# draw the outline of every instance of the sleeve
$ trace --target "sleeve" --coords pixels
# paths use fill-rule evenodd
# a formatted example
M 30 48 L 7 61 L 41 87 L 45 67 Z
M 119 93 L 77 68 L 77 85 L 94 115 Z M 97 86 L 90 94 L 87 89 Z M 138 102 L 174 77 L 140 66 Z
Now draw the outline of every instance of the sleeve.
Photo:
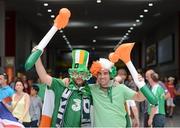
M 129 100 L 133 98 L 133 96 L 137 93 L 135 91 L 127 87 L 126 85 L 122 84 L 120 87 L 122 88 L 125 100 Z
M 62 79 L 53 78 L 52 80 L 51 87 L 50 85 L 49 89 L 53 90 L 53 91 L 58 93 L 60 91 L 64 90 L 65 86 L 63 81 L 62 80 Z
M 11 98 L 14 93 L 15 93 L 13 89 L 9 87 L 10 89 L 9 88 L 10 92 L 9 90 L 9 95 Z
M 165 94 L 165 91 L 160 85 L 158 93 L 157 98 L 160 97 L 160 98 L 164 98 Z

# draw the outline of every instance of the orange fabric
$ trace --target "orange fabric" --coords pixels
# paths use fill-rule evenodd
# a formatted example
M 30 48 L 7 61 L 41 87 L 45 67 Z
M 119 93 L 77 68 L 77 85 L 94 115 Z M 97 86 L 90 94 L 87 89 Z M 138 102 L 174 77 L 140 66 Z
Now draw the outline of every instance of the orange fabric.
M 79 64 L 83 64 L 84 60 L 85 51 L 82 51 L 81 49 L 80 53 Z
M 66 8 L 62 8 L 59 12 L 59 15 L 55 18 L 54 22 L 54 26 L 55 26 L 59 29 L 66 27 L 69 21 L 69 19 L 71 15 L 70 11 Z
M 6 103 L 8 103 L 12 101 L 12 98 L 11 97 L 7 97 L 2 100 Z
M 39 128 L 44 127 L 50 127 L 52 118 L 48 116 L 44 115 L 42 115 L 40 123 Z
M 102 69 L 100 68 L 102 68 L 100 63 L 96 61 L 92 63 L 94 64 L 91 65 L 90 71 L 93 76 L 97 77 L 98 72 Z

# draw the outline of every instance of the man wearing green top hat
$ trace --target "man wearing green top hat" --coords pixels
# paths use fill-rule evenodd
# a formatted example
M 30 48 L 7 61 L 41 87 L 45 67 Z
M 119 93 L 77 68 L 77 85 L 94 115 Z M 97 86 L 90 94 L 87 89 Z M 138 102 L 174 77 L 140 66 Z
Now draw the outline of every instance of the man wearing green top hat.
M 91 93 L 89 87 L 86 82 L 91 76 L 90 72 L 87 68 L 89 58 L 89 54 L 87 51 L 78 49 L 79 50 L 73 50 L 72 53 L 72 58 L 73 60 L 72 67 L 69 71 L 70 79 L 70 83 L 68 87 L 66 87 L 61 79 L 54 78 L 47 74 L 47 73 L 40 59 L 39 58 L 35 65 L 36 69 L 36 70 L 41 81 L 42 82 L 48 85 L 49 88 L 54 94 L 50 96 L 54 96 L 54 104 L 50 104 L 50 100 L 46 105 L 46 102 L 44 108 L 42 111 L 42 117 L 40 127 L 50 127 L 48 126 L 57 127 L 86 127 L 84 126 L 90 127 L 91 125 L 90 114 L 90 110 L 92 102 Z M 52 115 L 49 109 L 53 107 L 54 105 Z M 47 123 L 51 121 L 51 125 Z M 47 98 L 49 98 L 48 95 Z

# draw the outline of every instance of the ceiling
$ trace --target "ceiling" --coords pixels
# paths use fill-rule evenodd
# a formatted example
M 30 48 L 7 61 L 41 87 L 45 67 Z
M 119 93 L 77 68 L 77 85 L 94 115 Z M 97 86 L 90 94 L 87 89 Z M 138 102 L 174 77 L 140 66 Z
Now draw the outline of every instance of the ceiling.
M 59 32 L 56 33 L 50 46 L 55 47 L 59 49 L 69 49 L 68 43 L 72 48 L 82 48 L 90 50 L 102 51 L 113 50 L 115 46 L 119 43 L 126 34 L 127 32 L 127 38 L 124 38 L 125 41 L 130 40 L 134 41 L 140 34 L 145 32 L 149 29 L 154 27 L 164 20 L 167 20 L 169 16 L 173 15 L 180 11 L 180 0 L 101 0 L 101 3 L 99 3 L 95 0 L 5 0 L 6 8 L 8 10 L 15 10 L 32 24 L 36 26 L 45 35 L 53 24 L 53 18 L 50 18 L 51 14 L 57 15 L 60 9 L 64 7 L 70 9 L 71 13 L 70 21 L 68 25 L 63 31 L 63 33 Z M 143 13 L 144 17 L 142 19 L 138 16 Z M 43 3 L 48 3 L 48 6 L 44 6 Z M 148 6 L 149 3 L 153 3 L 153 6 Z M 52 9 L 52 12 L 47 12 L 48 9 Z M 148 9 L 148 12 L 144 12 L 144 9 Z M 138 18 L 141 22 L 135 22 Z M 94 30 L 94 26 L 98 26 L 98 28 Z M 130 27 L 133 27 L 133 30 L 129 31 Z

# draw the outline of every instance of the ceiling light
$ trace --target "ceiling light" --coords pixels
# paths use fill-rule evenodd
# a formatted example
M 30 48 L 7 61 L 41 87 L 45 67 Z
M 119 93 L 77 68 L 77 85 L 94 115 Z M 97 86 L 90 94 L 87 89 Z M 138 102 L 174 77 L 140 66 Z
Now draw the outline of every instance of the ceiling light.
M 38 12 L 37 15 L 38 16 L 42 16 L 42 13 Z
M 63 33 L 63 30 L 60 30 L 60 33 Z
M 55 16 L 56 15 L 51 15 L 51 18 L 54 18 Z
M 70 45 L 70 42 L 69 41 L 65 42 L 68 44 L 66 45 Z
M 131 27 L 130 26 L 130 30 L 133 30 L 135 28 Z
M 146 9 L 144 9 L 144 12 L 147 13 L 149 11 Z
M 47 6 L 48 6 L 48 3 L 45 3 L 42 5 Z
M 97 40 L 93 40 L 94 44 L 96 41 Z
M 119 21 L 118 23 L 108 23 L 111 24 L 107 26 L 112 27 L 128 27 L 132 26 L 133 23 L 134 25 L 134 21 L 126 22 Z M 137 26 L 139 25 L 141 24 L 137 24 Z
M 98 29 L 98 26 L 94 26 L 94 29 Z
M 90 24 L 86 22 L 76 21 L 70 21 L 68 25 L 68 27 L 88 27 Z
M 131 33 L 131 30 L 128 30 L 128 33 Z
M 153 5 L 153 3 L 149 3 L 148 6 L 152 7 Z
M 66 38 L 65 34 L 64 36 L 63 34 L 63 38 Z
M 130 35 L 128 34 L 130 33 L 126 33 L 126 36 Z
M 111 36 L 109 37 L 103 37 L 97 38 L 100 40 L 119 40 L 123 37 L 117 36 Z
M 142 18 L 145 16 L 143 15 L 138 16 L 141 18 Z
M 52 12 L 52 10 L 50 9 L 46 10 L 49 12 Z
M 137 23 L 141 21 L 139 20 L 138 18 L 136 21 Z
M 97 0 L 97 3 L 101 3 L 101 0 Z
M 137 24 L 133 24 L 134 28 L 136 25 Z
M 160 13 L 157 13 L 152 16 L 157 17 L 161 15 Z

